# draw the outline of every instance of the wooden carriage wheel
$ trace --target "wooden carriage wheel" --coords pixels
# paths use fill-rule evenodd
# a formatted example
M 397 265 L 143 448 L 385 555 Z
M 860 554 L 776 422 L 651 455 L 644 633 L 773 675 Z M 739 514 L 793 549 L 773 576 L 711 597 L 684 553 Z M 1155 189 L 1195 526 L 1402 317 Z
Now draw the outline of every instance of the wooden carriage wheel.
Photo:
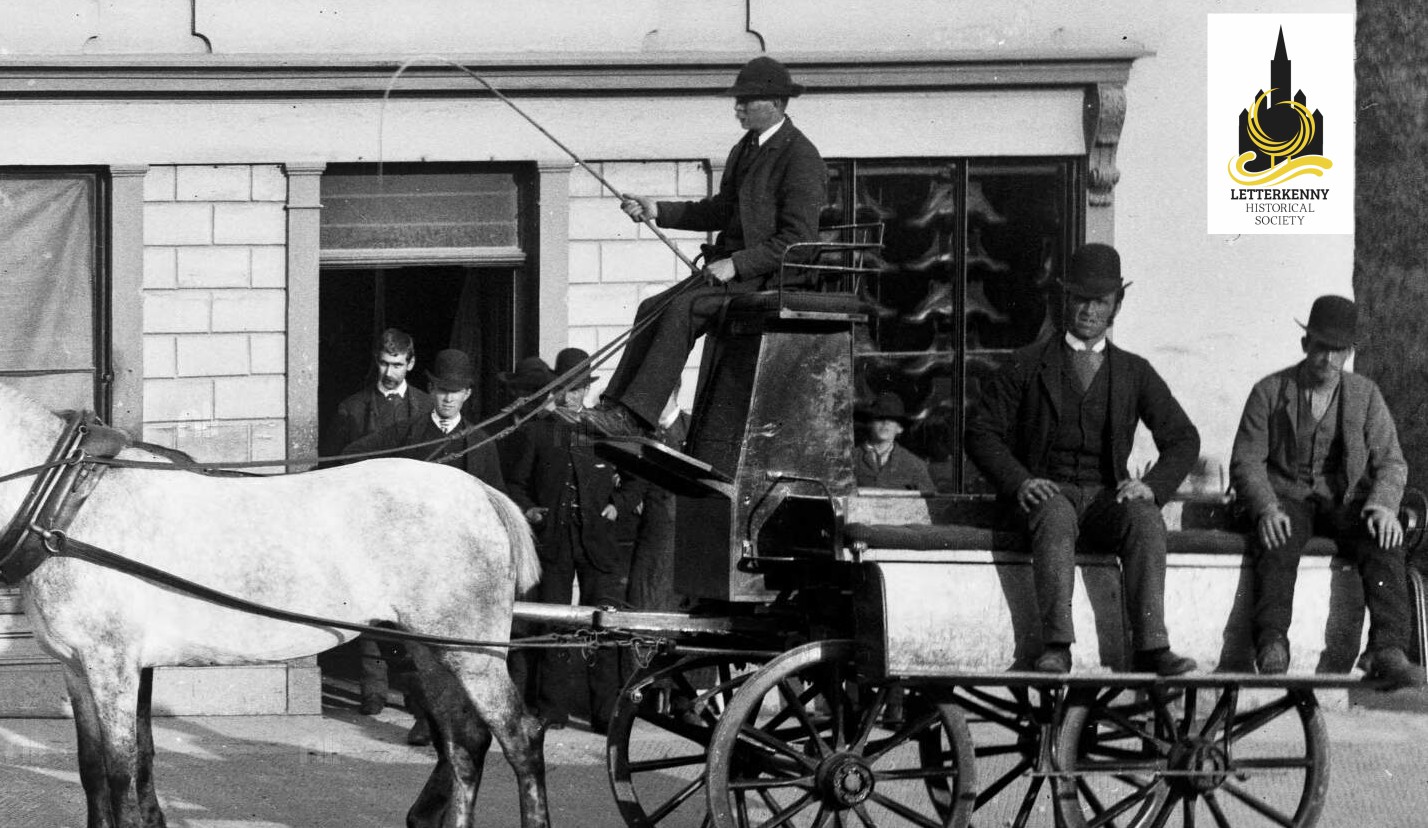
M 1186 686 L 1170 694 L 1163 690 L 1145 690 L 1150 704 L 1135 700 L 1136 691 L 1127 687 L 1079 691 L 1070 699 L 1060 730 L 1056 758 L 1062 776 L 1057 786 L 1060 814 L 1069 828 L 1165 826 L 1169 825 L 1230 827 L 1285 826 L 1304 828 L 1315 825 L 1325 800 L 1329 778 L 1328 735 L 1312 689 L 1280 688 L 1246 691 L 1235 685 L 1220 687 Z
M 707 799 L 704 795 L 705 765 L 712 734 L 735 692 L 754 674 L 752 669 L 762 662 L 745 659 L 736 662 L 726 656 L 697 656 L 659 659 L 632 677 L 617 701 L 607 740 L 607 768 L 616 803 L 626 823 L 634 828 L 661 826 L 707 826 Z M 641 741 L 641 736 L 659 732 L 679 738 Z M 658 753 L 644 752 L 646 744 L 658 746 Z
M 901 724 L 884 726 L 881 720 L 890 687 L 861 680 L 856 671 L 852 641 L 819 641 L 796 648 L 771 661 L 737 692 L 714 732 L 706 775 L 711 824 L 715 828 L 751 828 L 774 825 L 801 828 L 913 825 L 937 828 L 969 825 L 975 789 L 974 760 L 965 722 L 956 706 L 934 704 L 914 687 L 907 688 Z

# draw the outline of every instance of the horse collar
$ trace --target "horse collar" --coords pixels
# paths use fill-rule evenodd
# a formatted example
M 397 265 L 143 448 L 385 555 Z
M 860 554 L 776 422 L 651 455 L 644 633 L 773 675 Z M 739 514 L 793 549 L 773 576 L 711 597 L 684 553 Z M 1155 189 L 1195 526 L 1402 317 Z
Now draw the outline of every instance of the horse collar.
M 49 549 L 50 537 L 70 523 L 84 499 L 97 483 L 105 467 L 85 461 L 87 456 L 113 456 L 123 448 L 122 441 L 116 442 L 110 429 L 98 425 L 97 419 L 87 412 L 66 412 L 64 428 L 44 465 L 37 468 L 35 480 L 15 513 L 0 536 L 0 582 L 15 585 L 31 573 L 55 550 Z M 98 440 L 90 438 L 91 430 L 98 432 Z

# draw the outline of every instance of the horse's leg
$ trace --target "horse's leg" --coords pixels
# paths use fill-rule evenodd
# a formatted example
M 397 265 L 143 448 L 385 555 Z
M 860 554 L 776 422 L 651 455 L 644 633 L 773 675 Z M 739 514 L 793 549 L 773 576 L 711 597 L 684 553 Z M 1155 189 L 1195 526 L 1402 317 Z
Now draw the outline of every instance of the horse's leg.
M 104 661 L 92 661 L 85 664 L 85 674 L 98 720 L 102 751 L 114 828 L 143 828 L 137 794 L 138 742 L 136 721 L 139 699 L 140 671 L 138 666 L 119 657 Z
M 140 670 L 136 726 L 137 748 L 136 787 L 140 811 L 145 828 L 166 828 L 166 822 L 158 801 L 153 776 L 154 747 L 151 718 L 152 706 L 153 668 L 149 667 Z
M 480 783 L 491 736 L 469 704 L 463 687 L 443 664 L 436 661 L 428 647 L 410 647 L 411 654 L 416 665 L 419 699 L 431 722 L 433 741 L 438 753 L 438 762 L 417 800 L 407 814 L 407 828 L 466 828 L 473 823 L 475 799 Z
M 549 817 L 546 794 L 543 746 L 544 732 L 539 719 L 526 710 L 503 659 L 482 653 L 447 651 L 442 658 L 461 683 L 478 716 L 500 744 L 517 777 L 523 828 L 549 828 Z
M 113 828 L 113 822 L 99 716 L 87 683 L 74 669 L 66 665 L 64 673 L 76 725 L 79 771 L 86 798 L 88 828 Z

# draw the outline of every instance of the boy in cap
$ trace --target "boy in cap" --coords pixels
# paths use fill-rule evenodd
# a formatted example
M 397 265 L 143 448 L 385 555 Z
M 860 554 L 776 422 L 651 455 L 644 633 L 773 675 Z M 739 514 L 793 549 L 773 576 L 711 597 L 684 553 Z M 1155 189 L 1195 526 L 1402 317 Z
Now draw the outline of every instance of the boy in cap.
M 705 272 L 689 278 L 708 283 L 682 291 L 652 322 L 629 340 L 599 405 L 581 415 L 587 429 L 609 436 L 627 436 L 651 432 L 683 369 L 695 340 L 706 332 L 717 317 L 724 296 L 769 288 L 789 244 L 817 241 L 819 212 L 827 199 L 825 163 L 814 146 L 785 115 L 787 100 L 804 92 L 781 63 L 765 56 L 748 61 L 725 94 L 735 98 L 735 114 L 746 134 L 730 151 L 717 194 L 698 201 L 658 201 L 643 195 L 625 195 L 621 207 L 636 222 L 650 218 L 662 227 L 719 233 L 714 244 L 705 246 Z M 686 284 L 682 282 L 640 303 L 636 323 L 646 320 Z
M 935 489 L 926 462 L 898 443 L 897 438 L 905 430 L 908 420 L 901 397 L 893 392 L 881 392 L 871 406 L 859 409 L 854 413 L 867 424 L 868 437 L 856 450 L 854 460 L 854 476 L 859 488 L 887 488 L 932 493 Z
M 1163 380 L 1145 359 L 1114 346 L 1106 337 L 1126 294 L 1117 251 L 1106 244 L 1085 244 L 1073 255 L 1063 287 L 1063 334 L 1022 347 L 995 375 L 972 412 L 967 428 L 966 453 L 1005 499 L 1013 502 L 1030 535 L 1034 585 L 1040 613 L 1044 650 L 1033 664 L 1036 671 L 1062 674 L 1071 671 L 1072 607 L 1077 539 L 1083 531 L 1098 547 L 1114 551 L 1121 560 L 1133 643 L 1132 670 L 1175 676 L 1195 669 L 1195 661 L 1172 652 L 1164 620 L 1166 530 L 1160 508 L 1180 485 L 1199 455 L 1199 434 Z M 1129 475 L 1128 460 L 1139 421 L 1148 426 L 1160 454 L 1154 466 L 1138 479 Z
M 1402 525 L 1396 517 L 1408 475 L 1393 419 L 1375 382 L 1343 369 L 1356 341 L 1357 307 L 1350 299 L 1329 295 L 1314 300 L 1301 342 L 1304 359 L 1259 381 L 1250 392 L 1232 448 L 1231 473 L 1236 492 L 1245 501 L 1254 520 L 1254 619 L 1257 669 L 1266 674 L 1286 673 L 1289 663 L 1288 633 L 1299 560 L 1306 540 L 1318 530 L 1354 552 L 1371 621 L 1368 649 L 1360 662 L 1370 677 L 1382 680 L 1388 688 L 1424 684 L 1424 672 L 1406 658 L 1409 618 Z

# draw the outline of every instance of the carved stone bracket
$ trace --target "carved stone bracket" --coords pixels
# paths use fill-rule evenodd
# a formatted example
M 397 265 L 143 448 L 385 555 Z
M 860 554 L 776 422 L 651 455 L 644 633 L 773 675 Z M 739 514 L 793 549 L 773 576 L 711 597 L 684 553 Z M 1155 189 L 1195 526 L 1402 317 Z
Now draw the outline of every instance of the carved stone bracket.
M 1117 83 L 1101 83 L 1086 87 L 1084 110 L 1084 125 L 1088 155 L 1088 203 L 1095 207 L 1107 207 L 1113 204 L 1113 190 L 1121 175 L 1115 166 L 1115 156 L 1126 113 L 1127 101 L 1124 85 Z

